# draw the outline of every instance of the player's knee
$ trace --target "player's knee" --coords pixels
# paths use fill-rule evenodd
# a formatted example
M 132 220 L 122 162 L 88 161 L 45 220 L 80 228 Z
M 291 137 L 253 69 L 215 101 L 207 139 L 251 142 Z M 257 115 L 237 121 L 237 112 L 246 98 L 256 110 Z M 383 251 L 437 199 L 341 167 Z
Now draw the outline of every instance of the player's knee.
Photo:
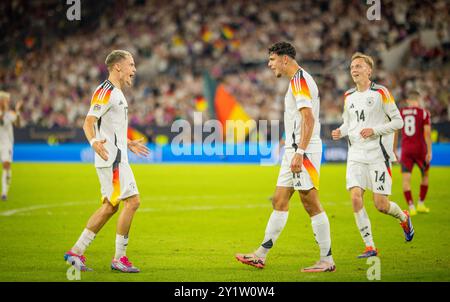
M 377 204 L 375 205 L 378 211 L 385 214 L 388 213 L 389 207 L 388 205 L 384 204 Z
M 404 176 L 402 180 L 402 182 L 403 186 L 408 185 L 409 185 L 411 180 L 409 176 Z
M 403 189 L 407 189 L 407 191 L 410 187 L 410 182 L 409 181 L 405 181 L 405 179 L 402 183 L 402 185 Z
M 137 211 L 140 205 L 140 201 L 138 197 L 135 197 L 131 198 L 126 201 L 127 203 L 126 205 L 130 210 Z
M 288 202 L 279 196 L 275 195 L 272 200 L 272 205 L 274 210 L 281 211 L 288 211 Z
M 358 208 L 362 207 L 363 201 L 362 197 L 358 194 L 352 194 L 351 199 L 354 209 L 355 208 L 357 207 Z
M 131 208 L 135 211 L 137 211 L 140 206 L 140 202 L 137 198 L 137 200 L 133 201 L 131 205 Z
M 388 202 L 387 198 L 381 197 L 375 197 L 375 206 L 378 211 L 382 213 L 388 213 L 389 209 L 389 200 Z
M 119 209 L 119 205 L 115 205 L 117 206 L 112 206 L 111 213 L 113 216 Z
M 103 215 L 107 216 L 111 216 L 115 214 L 118 210 L 119 206 L 113 206 L 109 201 L 105 200 L 105 205 L 102 210 Z
M 311 215 L 314 215 L 315 212 L 317 212 L 317 208 L 314 204 L 307 202 L 303 202 L 303 205 L 306 212 Z
M 115 214 L 118 210 L 118 207 L 117 206 L 115 207 L 111 205 L 111 206 L 105 209 L 104 214 L 107 216 L 111 216 Z

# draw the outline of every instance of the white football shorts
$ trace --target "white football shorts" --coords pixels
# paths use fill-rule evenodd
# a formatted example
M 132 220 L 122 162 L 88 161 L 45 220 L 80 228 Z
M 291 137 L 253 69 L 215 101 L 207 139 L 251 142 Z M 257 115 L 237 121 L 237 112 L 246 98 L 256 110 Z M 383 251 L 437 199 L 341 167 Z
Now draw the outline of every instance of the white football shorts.
M 319 181 L 321 160 L 322 156 L 322 152 L 318 152 L 316 153 L 305 153 L 303 157 L 303 161 L 302 170 L 299 178 L 295 180 L 300 182 L 299 186 L 299 190 L 309 190 L 313 188 L 319 189 Z M 278 178 L 277 182 L 277 186 L 284 187 L 294 187 L 293 173 L 290 168 L 291 162 L 293 157 L 295 153 L 294 150 L 285 150 L 282 161 Z
M 6 145 L 0 145 L 0 158 L 1 162 L 12 162 L 13 156 L 13 146 L 8 144 L 9 145 L 4 144 Z
M 120 201 L 132 196 L 139 194 L 137 186 L 135 180 L 134 175 L 129 164 L 127 163 L 114 163 L 112 167 L 100 168 L 96 168 L 100 183 L 101 186 L 102 202 L 103 203 L 106 197 L 114 207 L 115 206 L 118 205 Z
M 365 190 L 370 190 L 375 193 L 386 195 L 391 195 L 392 184 L 391 163 L 389 162 L 364 163 L 352 161 L 348 161 L 347 165 L 346 178 L 346 186 L 347 190 L 353 187 L 359 187 Z

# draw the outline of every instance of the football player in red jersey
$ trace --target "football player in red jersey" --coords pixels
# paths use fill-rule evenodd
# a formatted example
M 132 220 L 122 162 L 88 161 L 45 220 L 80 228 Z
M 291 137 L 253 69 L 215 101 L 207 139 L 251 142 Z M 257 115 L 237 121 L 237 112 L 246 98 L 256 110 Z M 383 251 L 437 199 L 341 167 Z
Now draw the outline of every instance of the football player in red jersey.
M 420 96 L 419 92 L 414 90 L 409 93 L 407 101 L 407 106 L 400 110 L 404 122 L 404 126 L 401 137 L 401 155 L 399 161 L 402 169 L 403 189 L 405 198 L 409 206 L 411 215 L 415 215 L 417 212 L 422 213 L 428 213 L 429 209 L 424 204 L 425 199 L 428 189 L 428 175 L 430 164 L 432 157 L 431 130 L 430 115 L 429 111 L 420 106 Z M 419 200 L 416 212 L 411 192 L 411 174 L 414 164 L 417 164 L 420 169 L 422 177 L 421 179 Z M 397 151 L 397 137 L 395 140 L 394 150 Z

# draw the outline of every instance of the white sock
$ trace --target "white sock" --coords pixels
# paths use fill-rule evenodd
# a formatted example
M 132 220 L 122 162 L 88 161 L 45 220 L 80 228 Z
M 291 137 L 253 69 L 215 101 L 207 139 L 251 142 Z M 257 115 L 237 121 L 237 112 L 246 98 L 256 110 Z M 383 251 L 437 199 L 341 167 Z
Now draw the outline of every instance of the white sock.
M 273 210 L 266 227 L 264 240 L 259 248 L 255 252 L 256 256 L 265 258 L 270 249 L 272 248 L 285 226 L 288 218 L 288 211 L 281 211 Z
M 419 200 L 418 203 L 418 205 L 424 205 L 424 201 Z
M 403 222 L 404 221 L 408 218 L 398 205 L 394 202 L 390 201 L 390 205 L 389 207 L 388 214 L 398 219 Z
M 9 187 L 11 182 L 11 178 L 12 174 L 11 169 L 7 169 L 9 170 L 3 170 L 2 175 L 2 195 L 7 195 L 9 190 Z
M 354 214 L 357 226 L 360 232 L 361 236 L 365 243 L 366 247 L 371 246 L 375 248 L 375 245 L 373 240 L 370 221 L 366 211 L 364 207 L 358 212 Z
M 312 227 L 316 242 L 318 243 L 320 250 L 320 260 L 329 262 L 333 263 L 333 259 L 331 249 L 331 244 L 330 227 L 328 218 L 325 212 L 321 213 L 311 217 L 311 221 Z
M 72 249 L 72 253 L 73 252 L 79 255 L 83 255 L 85 251 L 87 248 L 95 238 L 96 234 L 89 230 L 90 229 L 85 228 L 82 233 L 78 240 Z
M 128 243 L 128 235 L 122 235 L 116 234 L 116 249 L 114 258 L 116 259 L 120 259 L 121 257 L 126 256 L 126 251 Z

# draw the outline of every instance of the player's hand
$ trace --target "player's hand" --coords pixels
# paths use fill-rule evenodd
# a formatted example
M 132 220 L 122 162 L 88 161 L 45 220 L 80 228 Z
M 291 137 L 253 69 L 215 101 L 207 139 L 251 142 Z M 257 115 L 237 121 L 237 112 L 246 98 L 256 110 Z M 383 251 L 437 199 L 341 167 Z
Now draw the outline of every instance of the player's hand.
M 108 159 L 108 152 L 104 146 L 105 142 L 106 144 L 106 139 L 102 139 L 104 140 L 99 140 L 94 142 L 92 145 L 92 147 L 97 154 L 104 160 L 107 161 Z
M 300 173 L 301 171 L 303 160 L 303 155 L 296 153 L 295 153 L 292 159 L 291 163 L 290 168 L 293 173 Z
M 431 153 L 427 153 L 426 156 L 425 160 L 428 165 L 431 161 L 432 159 L 432 154 Z
M 15 111 L 17 112 L 21 112 L 23 105 L 23 101 L 21 100 L 17 102 L 15 107 Z
M 336 129 L 331 132 L 332 138 L 334 140 L 339 140 L 341 137 L 341 131 L 338 127 L 338 129 Z
M 362 130 L 361 131 L 360 133 L 361 135 L 364 139 L 371 137 L 374 133 L 374 130 L 371 128 L 366 128 Z
M 400 157 L 397 151 L 393 151 L 394 154 L 397 161 L 400 161 Z
M 128 148 L 135 154 L 140 157 L 146 157 L 150 154 L 150 150 L 147 146 L 143 144 L 144 139 L 143 138 L 139 138 L 141 139 L 131 141 L 131 139 L 128 143 Z

